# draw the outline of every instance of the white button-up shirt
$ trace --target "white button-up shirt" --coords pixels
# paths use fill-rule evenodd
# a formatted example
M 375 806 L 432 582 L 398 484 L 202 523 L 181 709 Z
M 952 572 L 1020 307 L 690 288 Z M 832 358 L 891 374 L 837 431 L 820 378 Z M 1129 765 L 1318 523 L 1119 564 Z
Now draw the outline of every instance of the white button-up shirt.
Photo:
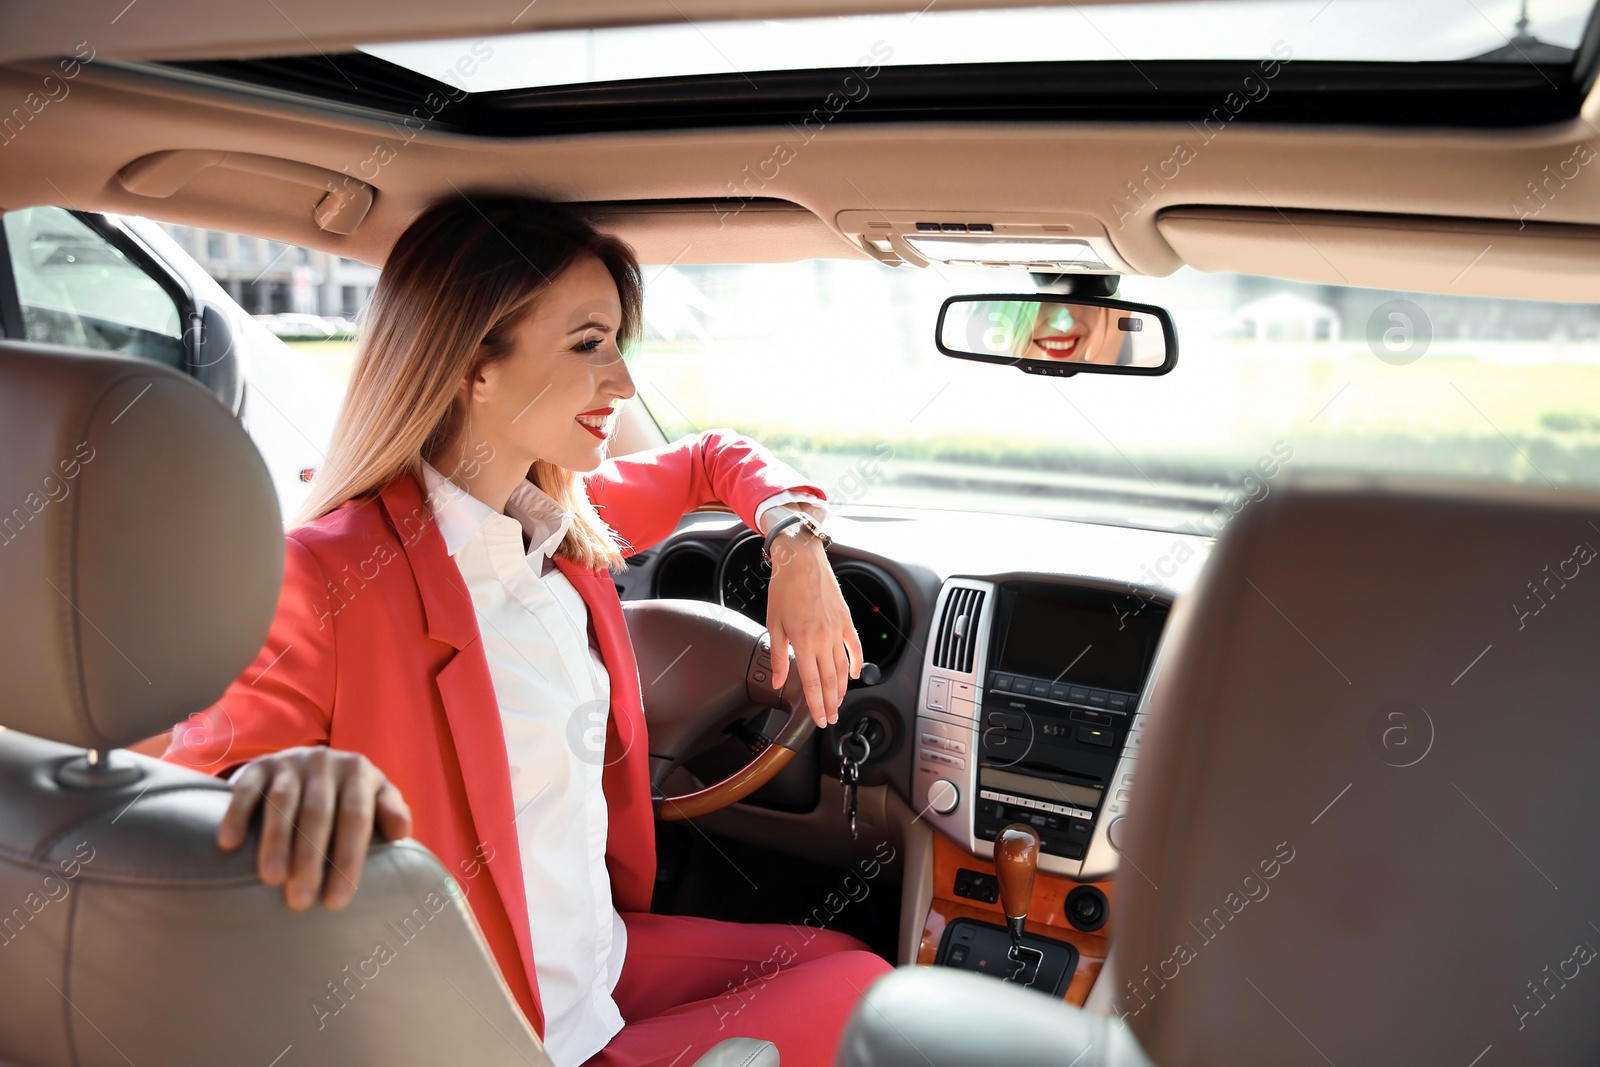
M 574 516 L 531 482 L 520 481 L 501 515 L 424 463 L 424 479 L 429 503 L 448 551 L 459 568 L 474 605 L 505 737 L 540 1001 L 545 1014 L 544 1047 L 556 1067 L 576 1067 L 604 1048 L 625 1023 L 612 997 L 626 952 L 626 929 L 613 904 L 606 863 L 608 812 L 602 785 L 603 764 L 590 740 L 597 728 L 602 738 L 609 713 L 609 676 L 589 633 L 587 606 L 551 558 L 569 530 Z M 771 510 L 800 500 L 816 505 L 826 518 L 827 504 L 811 495 L 784 491 L 766 498 L 758 509 L 757 524 L 764 531 L 783 514 Z
M 572 515 L 529 481 L 519 482 L 501 515 L 425 465 L 424 472 L 430 507 L 472 597 L 505 736 L 539 995 L 545 1015 L 545 1047 L 556 1067 L 575 1067 L 601 1050 L 624 1024 L 611 994 L 621 973 L 627 933 L 613 905 L 605 859 L 609 815 L 602 788 L 603 763 L 589 746 L 572 744 L 571 738 L 597 726 L 603 731 L 609 712 L 609 675 L 588 636 L 588 611 L 577 591 L 550 559 L 571 525 Z

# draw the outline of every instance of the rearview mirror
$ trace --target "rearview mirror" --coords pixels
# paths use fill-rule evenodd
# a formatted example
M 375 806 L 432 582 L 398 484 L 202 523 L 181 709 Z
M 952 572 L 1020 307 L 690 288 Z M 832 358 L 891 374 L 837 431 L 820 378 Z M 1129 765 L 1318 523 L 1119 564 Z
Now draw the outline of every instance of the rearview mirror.
M 1158 376 L 1170 372 L 1177 363 L 1177 341 L 1171 318 L 1165 309 L 1107 298 L 1074 297 L 1037 293 L 949 297 L 942 305 L 936 325 L 936 345 L 947 356 L 1015 366 L 1028 373 L 1068 376 L 1083 372 Z

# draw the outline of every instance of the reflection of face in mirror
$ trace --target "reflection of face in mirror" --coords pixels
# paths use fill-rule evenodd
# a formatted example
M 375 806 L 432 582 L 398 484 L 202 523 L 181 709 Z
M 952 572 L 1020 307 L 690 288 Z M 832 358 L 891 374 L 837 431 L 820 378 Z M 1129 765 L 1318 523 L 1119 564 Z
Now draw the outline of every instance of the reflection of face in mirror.
M 1112 301 L 1106 306 L 1067 300 L 973 297 L 952 299 L 943 313 L 939 344 L 949 354 L 965 354 L 1032 367 L 1073 364 L 1165 373 L 1167 364 L 1169 336 L 1162 319 L 1150 311 Z M 1053 373 L 1076 373 L 1065 369 Z
M 1018 357 L 1026 359 L 1103 364 L 1118 364 L 1122 339 L 1113 326 L 1118 313 L 1109 308 L 1058 303 L 1039 303 L 1032 331 Z

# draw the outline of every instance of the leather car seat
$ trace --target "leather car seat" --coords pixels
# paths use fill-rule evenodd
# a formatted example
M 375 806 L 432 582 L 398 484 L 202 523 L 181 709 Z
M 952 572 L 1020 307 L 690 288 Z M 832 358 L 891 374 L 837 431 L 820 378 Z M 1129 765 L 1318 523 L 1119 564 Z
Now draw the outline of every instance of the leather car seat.
M 373 846 L 359 893 L 346 909 L 292 912 L 254 875 L 255 838 L 235 853 L 221 853 L 213 839 L 229 795 L 226 784 L 197 771 L 114 750 L 177 724 L 213 703 L 258 651 L 276 607 L 285 554 L 279 509 L 266 468 L 242 428 L 200 385 L 163 367 L 119 356 L 0 342 L 0 678 L 0 959 L 0 1062 L 20 1064 L 371 1064 L 549 1065 L 549 1061 L 494 965 L 461 888 L 429 852 L 410 840 Z M 771 1044 L 747 1040 L 717 1046 L 702 1063 L 776 1064 Z
M 1107 1001 L 1110 1015 L 1094 1015 L 982 977 L 932 970 L 891 975 L 870 990 L 848 1026 L 838 1062 L 853 1067 L 1062 1064 L 1254 1065 L 1589 1064 L 1600 1062 L 1600 848 L 1595 847 L 1600 786 L 1600 497 L 1584 491 L 1324 477 L 1287 484 L 1247 508 L 1224 532 L 1195 590 L 1174 609 L 1125 825 L 1114 835 L 1124 852 L 1112 922 L 1112 961 L 1091 999 Z

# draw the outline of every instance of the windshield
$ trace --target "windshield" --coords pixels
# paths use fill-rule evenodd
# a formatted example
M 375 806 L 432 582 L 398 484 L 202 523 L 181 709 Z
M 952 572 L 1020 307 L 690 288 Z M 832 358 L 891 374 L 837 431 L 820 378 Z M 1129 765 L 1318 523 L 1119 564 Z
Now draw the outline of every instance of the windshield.
M 939 304 L 950 294 L 1033 291 L 1029 274 L 1011 271 L 889 268 L 872 263 L 820 260 L 780 264 L 645 267 L 648 333 L 631 358 L 640 397 L 670 438 L 709 427 L 733 427 L 770 447 L 844 505 L 982 510 L 1214 532 L 1247 500 L 1259 499 L 1293 471 L 1330 469 L 1423 474 L 1558 486 L 1600 486 L 1600 307 L 1394 292 L 1182 270 L 1166 278 L 1123 278 L 1118 296 L 1170 309 L 1181 345 L 1178 366 L 1163 377 L 1044 377 L 939 355 L 932 336 Z

